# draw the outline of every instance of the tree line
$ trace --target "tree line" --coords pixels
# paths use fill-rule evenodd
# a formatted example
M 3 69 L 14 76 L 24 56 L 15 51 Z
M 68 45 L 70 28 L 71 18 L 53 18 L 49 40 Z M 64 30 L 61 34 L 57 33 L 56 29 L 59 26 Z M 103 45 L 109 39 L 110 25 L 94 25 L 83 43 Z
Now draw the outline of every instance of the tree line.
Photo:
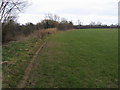
M 21 0 L 1 0 L 0 3 L 0 22 L 2 25 L 2 41 L 3 43 L 15 40 L 16 37 L 19 36 L 27 36 L 34 32 L 34 31 L 46 29 L 51 28 L 57 28 L 59 30 L 63 30 L 61 31 L 65 30 L 74 29 L 72 28 L 76 29 L 93 28 L 116 28 L 119 26 L 117 25 L 112 25 L 110 26 L 106 25 L 102 25 L 101 21 L 96 24 L 95 22 L 92 22 L 88 25 L 82 25 L 82 23 L 79 19 L 78 21 L 78 25 L 73 25 L 73 22 L 72 21 L 68 21 L 68 20 L 64 18 L 60 18 L 60 17 L 54 14 L 46 14 L 44 19 L 40 22 L 39 22 L 36 24 L 34 24 L 30 22 L 25 24 L 26 25 L 21 25 L 18 23 L 17 22 L 17 15 L 25 9 L 28 5 L 29 4 L 25 1 Z
M 59 30 L 66 30 L 71 29 L 73 28 L 73 24 L 72 21 L 68 21 L 64 18 L 61 19 L 61 21 L 57 15 L 48 14 L 44 17 L 47 17 L 40 22 L 36 24 L 31 23 L 31 22 L 21 25 L 14 20 L 12 19 L 8 20 L 10 21 L 4 22 L 2 24 L 2 42 L 4 42 L 2 43 L 11 41 L 15 40 L 16 36 L 21 36 L 19 35 L 27 36 L 34 32 L 35 31 L 39 30 L 43 30 L 44 28 L 44 30 L 50 28 L 57 28 Z
M 21 25 L 18 23 L 17 22 L 17 15 L 25 9 L 28 5 L 29 4 L 25 1 L 21 0 L 1 0 L 0 3 L 0 22 L 2 25 L 2 43 L 7 42 L 15 40 L 16 37 L 19 36 L 27 36 L 34 32 L 34 31 L 39 30 L 51 28 L 58 28 L 59 30 L 63 30 L 72 29 L 73 27 L 73 23 L 70 21 L 68 21 L 64 18 L 63 17 L 60 21 L 60 17 L 56 15 L 50 14 L 45 15 L 45 18 L 40 22 L 36 24 L 34 24 L 30 22 L 31 23 L 26 23 L 25 25 Z
M 115 24 L 108 25 L 105 25 L 98 21 L 97 23 L 92 21 L 92 23 L 91 21 L 89 25 L 83 25 L 81 21 L 80 20 L 76 21 L 78 22 L 78 25 L 74 25 L 74 27 L 72 28 L 77 29 L 83 29 L 96 28 L 119 28 L 119 25 L 117 24 L 113 25 Z
M 35 31 L 40 30 L 44 30 L 50 28 L 57 28 L 59 30 L 63 31 L 71 29 L 82 29 L 97 28 L 118 28 L 118 25 L 113 25 L 113 24 L 109 26 L 107 25 L 102 25 L 102 23 L 98 23 L 100 24 L 96 23 L 96 24 L 93 22 L 92 22 L 88 25 L 83 25 L 78 23 L 78 25 L 73 25 L 73 22 L 71 21 L 67 21 L 67 19 L 63 18 L 60 19 L 60 17 L 56 15 L 50 14 L 45 15 L 45 18 L 40 22 L 39 22 L 36 24 L 31 23 L 31 22 L 21 25 L 14 20 L 15 19 L 10 19 L 9 21 L 5 22 L 2 23 L 2 42 L 4 42 L 2 43 L 11 41 L 16 40 L 14 39 L 18 36 L 27 36 L 34 32 Z

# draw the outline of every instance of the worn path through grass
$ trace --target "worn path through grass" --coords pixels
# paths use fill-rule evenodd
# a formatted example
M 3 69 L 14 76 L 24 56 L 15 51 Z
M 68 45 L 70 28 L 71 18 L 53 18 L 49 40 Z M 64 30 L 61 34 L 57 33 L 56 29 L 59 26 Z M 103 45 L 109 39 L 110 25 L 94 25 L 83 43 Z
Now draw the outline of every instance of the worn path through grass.
M 3 62 L 7 62 L 7 63 L 2 65 L 2 74 L 3 78 L 2 85 L 3 88 L 13 88 L 17 87 L 17 86 L 24 76 L 25 75 L 25 71 L 28 66 L 30 63 L 32 59 L 32 58 L 36 52 L 44 42 L 45 41 L 40 40 L 42 39 L 38 39 L 32 38 L 34 39 L 20 41 L 14 42 L 7 45 L 3 46 L 3 54 L 2 52 L 3 56 Z M 27 72 L 29 72 L 28 70 Z
M 80 30 L 77 30 L 62 32 L 52 36 L 48 41 L 46 46 L 39 55 L 37 59 L 37 62 L 34 67 L 29 79 L 26 87 L 33 88 L 107 88 L 118 87 L 118 58 L 117 60 L 118 54 L 118 33 L 117 29 L 84 29 Z

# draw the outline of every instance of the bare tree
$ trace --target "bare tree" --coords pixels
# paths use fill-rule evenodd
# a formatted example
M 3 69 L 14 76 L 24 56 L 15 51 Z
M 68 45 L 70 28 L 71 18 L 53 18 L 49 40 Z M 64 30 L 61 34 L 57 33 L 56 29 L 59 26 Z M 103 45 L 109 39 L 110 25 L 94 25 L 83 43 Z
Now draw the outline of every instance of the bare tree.
M 82 24 L 83 23 L 79 20 L 77 20 L 78 25 L 81 26 Z
M 65 24 L 68 23 L 66 18 L 61 18 L 61 23 Z
M 0 22 L 6 22 L 10 20 L 10 19 L 14 19 L 19 12 L 22 12 L 25 7 L 26 7 L 27 3 L 26 1 L 18 0 L 1 0 L 0 3 Z
M 45 15 L 45 19 L 53 20 L 53 15 L 50 13 L 46 14 Z
M 59 23 L 60 17 L 56 15 L 53 16 L 54 20 L 54 21 L 58 21 Z
M 91 22 L 89 25 L 93 26 L 97 24 L 95 22 Z
M 98 26 L 101 26 L 102 24 L 99 20 L 97 23 Z
M 55 14 L 54 14 L 49 13 L 45 15 L 45 19 L 47 19 L 55 21 L 59 21 L 60 19 L 60 17 Z

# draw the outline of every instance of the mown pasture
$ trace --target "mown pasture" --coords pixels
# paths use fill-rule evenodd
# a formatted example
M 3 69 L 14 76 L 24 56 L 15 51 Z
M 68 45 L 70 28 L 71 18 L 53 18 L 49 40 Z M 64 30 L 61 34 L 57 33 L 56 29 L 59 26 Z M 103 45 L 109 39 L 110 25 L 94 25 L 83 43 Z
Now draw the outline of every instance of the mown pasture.
M 50 37 L 47 43 L 47 44 L 39 55 L 37 59 L 37 62 L 31 74 L 28 82 L 26 87 L 43 88 L 109 88 L 118 87 L 118 30 L 116 29 L 82 29 L 80 30 L 74 30 L 63 32 L 57 33 L 57 34 Z
M 116 29 L 82 29 L 78 30 L 72 30 L 63 32 L 59 32 L 55 34 L 50 36 L 46 39 L 47 43 L 46 45 L 39 54 L 37 58 L 31 73 L 27 82 L 26 88 L 114 88 L 118 87 L 118 30 Z M 8 64 L 4 64 L 3 67 L 3 87 L 16 87 L 24 75 L 25 68 L 27 67 L 32 57 L 36 51 L 43 42 L 44 41 L 42 41 L 38 39 L 33 39 L 29 40 L 25 40 L 13 43 L 8 44 L 7 46 L 3 46 L 3 61 L 8 61 Z

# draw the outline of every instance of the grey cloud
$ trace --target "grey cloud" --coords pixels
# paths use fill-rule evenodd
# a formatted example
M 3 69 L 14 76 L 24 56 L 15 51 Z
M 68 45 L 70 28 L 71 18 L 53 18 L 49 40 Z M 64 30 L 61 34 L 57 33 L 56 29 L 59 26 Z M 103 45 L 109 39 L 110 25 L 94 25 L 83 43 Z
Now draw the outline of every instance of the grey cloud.
M 109 8 L 105 9 L 95 9 L 95 8 L 93 9 L 91 8 L 92 9 L 88 8 L 80 9 L 82 8 L 78 9 L 77 7 L 77 9 L 73 8 L 75 9 L 72 8 L 70 9 L 65 9 L 57 11 L 57 13 L 62 13 L 69 14 L 82 15 L 91 15 L 104 16 L 117 16 L 118 14 L 118 10 L 114 9 L 107 9 Z

